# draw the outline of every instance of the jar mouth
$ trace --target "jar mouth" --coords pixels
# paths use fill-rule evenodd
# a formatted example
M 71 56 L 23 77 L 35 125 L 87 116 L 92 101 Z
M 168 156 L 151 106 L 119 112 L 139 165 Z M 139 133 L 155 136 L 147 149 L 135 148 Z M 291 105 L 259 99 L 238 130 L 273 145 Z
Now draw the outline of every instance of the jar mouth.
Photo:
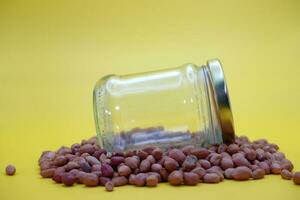
M 231 143 L 234 141 L 235 135 L 233 119 L 227 87 L 224 74 L 223 71 L 222 66 L 219 60 L 215 59 L 207 61 L 207 66 L 206 66 L 209 77 L 209 81 L 212 87 L 211 88 L 213 92 L 214 97 L 214 101 L 216 109 L 216 113 L 220 126 L 222 133 L 223 142 L 226 143 Z

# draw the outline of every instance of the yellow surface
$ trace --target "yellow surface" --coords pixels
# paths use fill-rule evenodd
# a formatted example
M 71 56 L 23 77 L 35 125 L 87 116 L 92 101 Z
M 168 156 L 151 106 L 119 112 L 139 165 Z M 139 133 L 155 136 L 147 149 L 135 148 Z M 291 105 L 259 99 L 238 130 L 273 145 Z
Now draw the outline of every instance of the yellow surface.
M 223 62 L 230 93 L 237 133 L 246 134 L 252 139 L 264 137 L 280 145 L 281 149 L 294 163 L 296 170 L 300 170 L 299 146 L 300 140 L 299 106 L 300 96 L 300 61 L 299 57 L 300 35 L 300 1 L 195 1 L 157 1 L 151 0 L 121 1 L 70 1 L 16 1 L 0 0 L 0 83 L 1 87 L 0 110 L 0 200 L 13 199 L 120 199 L 237 199 L 286 199 L 295 200 L 300 199 L 300 188 L 287 181 L 281 180 L 280 176 L 269 176 L 263 180 L 243 182 L 226 181 L 217 185 L 200 184 L 196 187 L 171 187 L 164 183 L 155 188 L 137 188 L 130 186 L 118 188 L 112 193 L 105 193 L 102 187 L 88 188 L 81 186 L 68 188 L 40 178 L 37 163 L 40 153 L 45 149 L 55 150 L 62 144 L 68 145 L 95 134 L 92 109 L 92 90 L 95 82 L 104 75 L 111 73 L 124 74 L 173 67 L 189 62 L 203 64 L 208 59 L 218 57 Z M 17 175 L 9 178 L 2 173 L 7 163 L 14 163 L 17 167 Z

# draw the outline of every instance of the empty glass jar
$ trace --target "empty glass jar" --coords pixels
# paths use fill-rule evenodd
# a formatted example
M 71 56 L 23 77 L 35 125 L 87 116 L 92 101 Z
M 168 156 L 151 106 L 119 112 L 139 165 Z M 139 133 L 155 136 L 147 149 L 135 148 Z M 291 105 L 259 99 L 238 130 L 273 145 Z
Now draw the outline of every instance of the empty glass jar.
M 104 77 L 97 82 L 94 91 L 94 114 L 97 133 L 100 145 L 109 151 L 114 151 L 138 149 L 144 148 L 148 146 L 158 146 L 162 148 L 175 147 L 180 147 L 185 145 L 206 146 L 210 144 L 223 143 L 229 143 L 233 141 L 234 137 L 234 133 L 233 122 L 228 93 L 221 65 L 218 60 L 211 60 L 205 65 L 201 66 L 197 66 L 193 64 L 187 64 L 177 68 L 122 76 L 114 75 L 109 75 Z

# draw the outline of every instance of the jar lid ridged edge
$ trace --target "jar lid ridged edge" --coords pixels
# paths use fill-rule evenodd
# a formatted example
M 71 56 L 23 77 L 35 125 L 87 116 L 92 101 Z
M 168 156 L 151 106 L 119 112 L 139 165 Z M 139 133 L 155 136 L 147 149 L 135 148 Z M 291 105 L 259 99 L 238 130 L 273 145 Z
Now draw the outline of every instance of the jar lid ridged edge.
M 228 91 L 224 74 L 221 63 L 218 59 L 215 59 L 207 61 L 207 68 L 210 75 L 211 82 L 216 106 L 216 113 L 218 117 L 222 133 L 223 141 L 225 143 L 231 143 L 234 141 L 235 135 L 233 119 Z

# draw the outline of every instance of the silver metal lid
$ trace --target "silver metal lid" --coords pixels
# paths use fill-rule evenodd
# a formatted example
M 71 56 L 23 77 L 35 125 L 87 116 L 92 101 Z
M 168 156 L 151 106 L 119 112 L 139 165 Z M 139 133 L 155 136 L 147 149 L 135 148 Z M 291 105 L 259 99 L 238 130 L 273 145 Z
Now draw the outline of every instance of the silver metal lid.
M 234 128 L 233 119 L 228 92 L 228 90 L 226 84 L 225 78 L 220 61 L 216 59 L 207 62 L 207 68 L 210 75 L 215 102 L 216 108 L 216 112 L 221 128 L 223 140 L 224 143 L 232 143 L 234 140 L 235 135 Z

